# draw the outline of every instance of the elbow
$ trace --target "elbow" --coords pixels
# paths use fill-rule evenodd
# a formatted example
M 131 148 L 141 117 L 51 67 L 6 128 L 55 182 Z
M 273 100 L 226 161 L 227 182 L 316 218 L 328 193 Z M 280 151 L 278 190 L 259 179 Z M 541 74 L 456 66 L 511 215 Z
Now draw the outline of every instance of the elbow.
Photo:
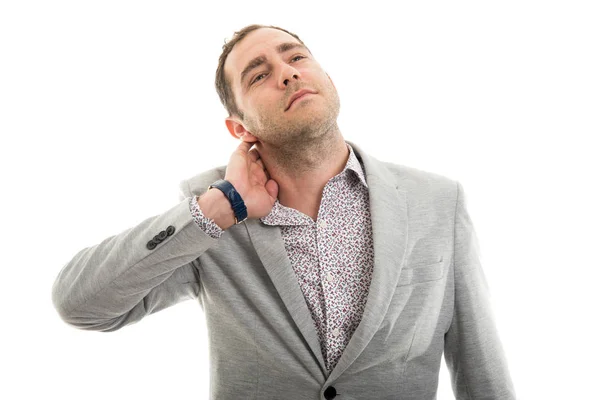
M 69 306 L 67 304 L 67 299 L 68 295 L 57 278 L 52 287 L 51 297 L 52 303 L 56 311 L 61 319 L 68 324 L 72 325 L 70 321 L 74 320 L 73 319 L 69 310 Z
M 52 294 L 51 296 L 53 305 L 57 313 L 63 322 L 72 327 L 83 330 L 106 332 L 113 332 L 125 326 L 126 315 L 120 316 L 116 318 L 99 318 L 91 313 L 86 313 L 85 310 L 77 309 L 72 308 L 68 300 L 68 291 L 64 290 L 56 281 L 52 288 Z

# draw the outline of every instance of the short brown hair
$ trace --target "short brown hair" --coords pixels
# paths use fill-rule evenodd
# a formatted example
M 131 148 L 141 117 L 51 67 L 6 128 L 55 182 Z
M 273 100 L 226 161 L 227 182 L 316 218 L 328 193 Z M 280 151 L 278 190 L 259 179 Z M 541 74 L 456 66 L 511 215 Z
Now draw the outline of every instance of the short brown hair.
M 235 45 L 246 37 L 252 31 L 262 28 L 271 28 L 280 30 L 289 34 L 299 41 L 302 45 L 306 46 L 297 35 L 277 26 L 254 24 L 245 27 L 239 31 L 235 32 L 233 38 L 222 46 L 222 53 L 219 58 L 218 67 L 216 71 L 215 86 L 221 102 L 227 111 L 230 117 L 233 115 L 239 116 L 242 120 L 244 117 L 243 112 L 238 108 L 231 86 L 230 80 L 226 77 L 224 68 L 226 60 Z

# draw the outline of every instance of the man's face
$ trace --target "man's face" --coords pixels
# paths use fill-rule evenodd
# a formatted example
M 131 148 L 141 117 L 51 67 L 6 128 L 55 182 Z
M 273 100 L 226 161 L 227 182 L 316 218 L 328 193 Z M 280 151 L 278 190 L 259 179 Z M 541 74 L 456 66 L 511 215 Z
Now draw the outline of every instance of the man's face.
M 233 48 L 225 63 L 225 73 L 231 83 L 233 92 L 238 106 L 244 114 L 243 120 L 235 116 L 227 118 L 227 124 L 230 131 L 236 137 L 245 131 L 247 132 L 242 138 L 247 141 L 259 141 L 278 147 L 316 138 L 336 122 L 339 112 L 339 97 L 332 81 L 305 47 L 289 34 L 274 28 L 261 28 L 250 33 Z M 294 94 L 301 89 L 307 89 L 315 94 L 308 94 L 293 102 L 288 110 L 288 104 Z M 248 70 L 248 65 L 259 56 L 264 56 L 264 62 L 254 68 Z M 299 47 L 290 46 L 281 53 L 279 47 L 285 43 L 295 44 Z

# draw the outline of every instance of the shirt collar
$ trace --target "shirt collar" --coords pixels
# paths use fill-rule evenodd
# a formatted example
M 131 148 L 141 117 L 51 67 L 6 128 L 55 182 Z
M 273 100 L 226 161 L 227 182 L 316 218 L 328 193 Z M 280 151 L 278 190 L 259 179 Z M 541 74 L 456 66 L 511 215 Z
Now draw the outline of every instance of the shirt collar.
M 358 158 L 357 158 L 353 149 L 350 145 L 346 143 L 350 151 L 349 157 L 346 165 L 344 169 L 340 174 L 344 174 L 347 169 L 354 171 L 357 176 L 364 186 L 368 189 L 368 185 L 365 178 L 364 169 L 361 163 Z
M 276 199 L 275 203 L 270 213 L 266 216 L 260 218 L 260 221 L 268 225 L 307 225 L 313 222 L 311 218 L 301 213 L 294 209 L 284 206 Z M 350 171 L 352 171 L 362 184 L 368 189 L 363 167 L 356 155 L 352 147 L 347 142 L 346 144 L 349 150 L 349 154 L 347 162 L 343 170 L 338 174 L 329 180 L 340 179 L 350 179 Z

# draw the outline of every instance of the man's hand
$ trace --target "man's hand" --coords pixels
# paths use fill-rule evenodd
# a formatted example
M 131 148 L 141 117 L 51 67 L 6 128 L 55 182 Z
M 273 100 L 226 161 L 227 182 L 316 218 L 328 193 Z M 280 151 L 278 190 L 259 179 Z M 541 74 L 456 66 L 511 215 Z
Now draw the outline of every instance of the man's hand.
M 268 215 L 276 201 L 279 189 L 277 182 L 269 177 L 257 150 L 255 149 L 250 150 L 255 142 L 248 142 L 242 141 L 236 150 L 231 156 L 226 169 L 225 180 L 229 181 L 239 193 L 246 206 L 248 215 L 248 219 L 255 218 L 259 218 Z

